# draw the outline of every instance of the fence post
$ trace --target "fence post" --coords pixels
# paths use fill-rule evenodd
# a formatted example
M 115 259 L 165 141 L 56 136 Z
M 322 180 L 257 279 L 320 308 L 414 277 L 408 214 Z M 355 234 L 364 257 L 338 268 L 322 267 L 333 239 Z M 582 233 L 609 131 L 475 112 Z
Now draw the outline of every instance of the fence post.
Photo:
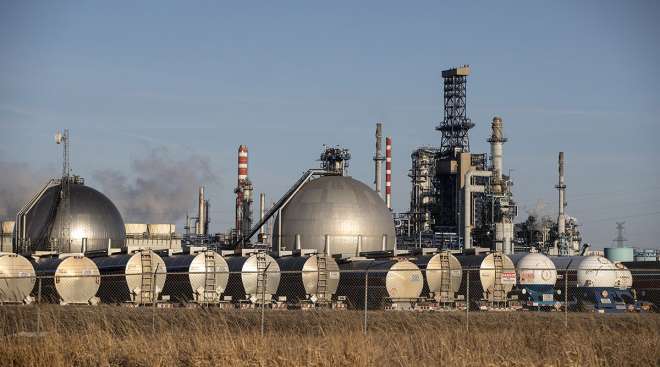
M 564 299 L 565 319 L 565 327 L 568 328 L 568 277 L 568 269 L 565 269 L 564 278 Z
M 42 285 L 42 279 L 40 276 L 38 279 L 39 283 L 38 284 L 37 305 L 37 336 L 41 335 L 40 334 L 41 315 L 40 314 L 41 305 Z
M 364 324 L 363 329 L 365 336 L 367 333 L 367 321 L 368 301 L 368 279 L 369 269 L 366 269 L 365 274 L 365 278 L 364 299 Z
M 467 269 L 467 273 L 466 292 L 466 331 L 469 332 L 469 318 L 470 298 L 470 293 L 469 289 L 470 283 L 470 273 L 469 269 Z

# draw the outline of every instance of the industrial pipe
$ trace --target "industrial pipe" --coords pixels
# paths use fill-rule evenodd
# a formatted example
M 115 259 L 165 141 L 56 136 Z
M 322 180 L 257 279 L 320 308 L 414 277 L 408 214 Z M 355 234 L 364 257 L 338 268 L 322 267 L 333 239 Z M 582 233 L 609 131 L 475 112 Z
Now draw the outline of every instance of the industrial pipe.
M 464 219 L 464 249 L 468 249 L 472 248 L 471 229 L 472 226 L 471 221 L 472 213 L 471 204 L 472 192 L 485 192 L 485 187 L 481 185 L 472 185 L 471 180 L 473 176 L 486 177 L 492 177 L 493 173 L 492 171 L 481 171 L 475 170 L 473 166 L 465 173 L 464 196 L 464 211 L 463 215 Z

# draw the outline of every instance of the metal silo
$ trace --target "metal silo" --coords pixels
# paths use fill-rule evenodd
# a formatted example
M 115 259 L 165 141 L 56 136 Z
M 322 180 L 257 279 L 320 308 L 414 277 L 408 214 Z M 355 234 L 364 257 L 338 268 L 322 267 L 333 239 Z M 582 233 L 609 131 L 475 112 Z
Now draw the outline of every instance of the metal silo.
M 100 285 L 100 273 L 98 268 L 92 260 L 84 256 L 71 254 L 59 257 L 41 257 L 36 260 L 37 268 L 37 275 L 43 276 L 42 283 L 42 298 L 53 303 L 59 303 L 63 305 L 70 304 L 90 304 L 97 305 L 99 300 L 96 295 Z
M 134 253 L 126 254 L 118 254 L 92 258 L 98 267 L 102 275 L 98 295 L 103 303 L 120 303 L 149 304 L 157 302 L 165 284 L 167 271 L 165 263 L 160 256 L 150 250 L 143 250 Z
M 0 253 L 0 303 L 30 303 L 35 300 L 29 295 L 35 286 L 36 281 L 34 268 L 31 262 L 27 259 L 19 255 L 10 253 Z
M 229 273 L 229 266 L 223 257 L 211 250 L 187 254 L 179 254 L 163 257 L 168 273 L 164 287 L 163 294 L 168 295 L 171 300 L 185 304 L 192 302 L 200 304 L 215 304 L 219 303 L 228 283 Z

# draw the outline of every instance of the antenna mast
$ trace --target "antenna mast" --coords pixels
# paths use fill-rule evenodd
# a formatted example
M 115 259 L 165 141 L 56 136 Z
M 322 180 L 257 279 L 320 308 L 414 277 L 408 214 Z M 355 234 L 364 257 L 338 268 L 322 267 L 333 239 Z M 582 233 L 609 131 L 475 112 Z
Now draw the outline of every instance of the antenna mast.
M 71 237 L 70 198 L 70 183 L 71 179 L 70 174 L 69 147 L 69 133 L 68 129 L 64 129 L 63 133 L 58 131 L 55 136 L 56 144 L 60 144 L 63 145 L 63 160 L 62 175 L 60 187 L 60 209 L 63 217 L 63 222 L 61 225 L 60 239 L 54 243 L 51 240 L 51 251 L 58 251 L 61 249 L 58 242 L 60 241 L 64 243 L 66 248 L 70 253 L 71 247 Z

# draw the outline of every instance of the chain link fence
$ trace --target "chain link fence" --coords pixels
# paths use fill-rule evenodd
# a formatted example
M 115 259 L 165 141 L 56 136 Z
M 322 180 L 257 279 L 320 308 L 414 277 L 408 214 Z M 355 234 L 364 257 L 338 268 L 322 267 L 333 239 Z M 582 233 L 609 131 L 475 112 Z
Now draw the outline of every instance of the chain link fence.
M 630 269 L 628 273 L 617 270 L 597 270 L 584 274 L 574 270 L 537 269 L 495 270 L 472 269 L 452 270 L 391 268 L 386 269 L 311 271 L 293 271 L 287 270 L 200 272 L 162 272 L 156 268 L 151 273 L 133 274 L 91 274 L 0 277 L 0 311 L 12 307 L 24 308 L 26 314 L 25 329 L 31 332 L 40 332 L 40 310 L 47 305 L 66 307 L 129 307 L 152 312 L 152 328 L 167 327 L 155 320 L 166 316 L 169 309 L 214 309 L 229 312 L 259 312 L 262 333 L 272 312 L 335 312 L 358 313 L 364 318 L 363 333 L 369 332 L 369 316 L 375 312 L 453 312 L 463 317 L 467 331 L 470 326 L 470 314 L 482 312 L 544 312 L 565 313 L 568 326 L 568 313 L 579 312 L 611 313 L 616 312 L 657 312 L 660 308 L 660 269 Z

